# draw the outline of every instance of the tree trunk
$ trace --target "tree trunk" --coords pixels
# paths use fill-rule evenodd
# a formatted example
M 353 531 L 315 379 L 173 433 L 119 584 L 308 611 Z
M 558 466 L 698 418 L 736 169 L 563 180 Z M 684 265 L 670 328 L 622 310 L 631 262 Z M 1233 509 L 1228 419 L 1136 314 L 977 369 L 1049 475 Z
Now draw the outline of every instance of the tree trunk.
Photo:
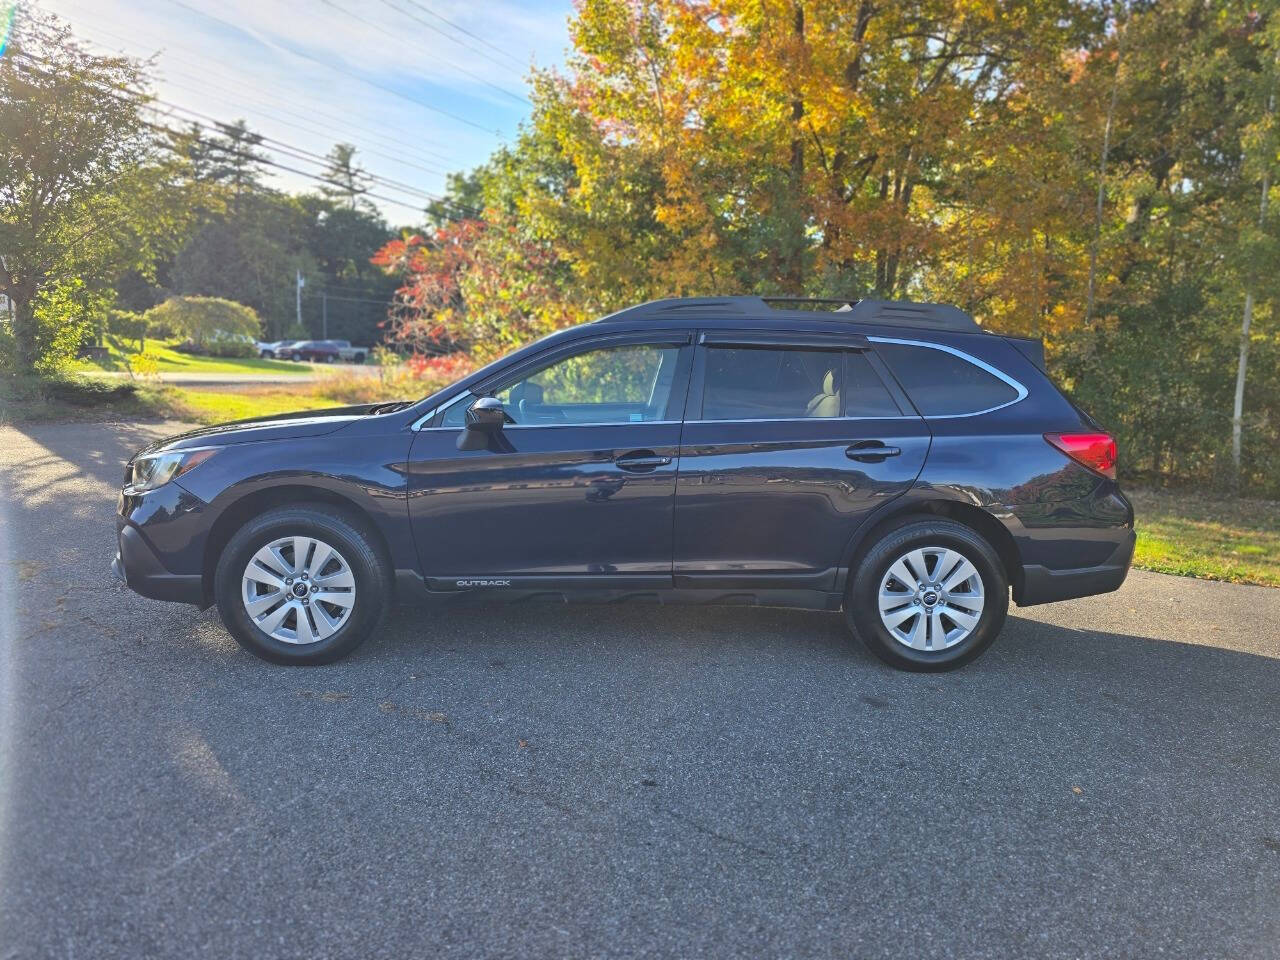
M 1238 488 L 1240 479 L 1242 448 L 1244 391 L 1246 382 L 1250 332 L 1254 303 L 1253 278 L 1247 276 L 1233 407 L 1232 428 L 1232 485 Z M 1264 163 L 1261 180 L 1261 195 L 1259 203 L 1258 228 L 1264 230 L 1268 209 L 1271 180 L 1271 159 L 1274 153 L 1263 151 Z M 1266 104 L 1266 115 L 1269 119 L 1275 112 L 1276 91 L 1273 85 Z M 1278 59 L 1273 65 L 1280 64 Z
M 1086 327 L 1091 324 L 1096 294 L 1096 272 L 1100 241 L 1105 193 L 1105 181 L 1109 155 L 1110 143 L 1117 103 L 1120 75 L 1124 51 L 1125 32 L 1121 32 L 1121 26 L 1117 16 L 1117 29 L 1118 33 L 1116 63 L 1109 105 L 1104 128 L 1104 138 L 1100 157 L 1093 242 L 1091 246 L 1087 286 L 1087 300 L 1085 322 Z
M 15 342 L 17 367 L 20 372 L 31 373 L 38 358 L 38 334 L 34 310 L 34 299 L 19 299 L 11 293 L 13 317 L 13 333 Z
M 1249 280 L 1245 295 L 1234 398 L 1232 425 L 1232 447 L 1233 485 L 1239 487 L 1242 453 L 1243 407 L 1251 327 L 1254 303 L 1253 285 Z M 1268 198 L 1270 186 L 1270 168 L 1265 167 L 1262 176 L 1262 192 L 1259 211 L 1259 228 L 1264 227 L 1268 206 Z M 1269 102 L 1268 113 L 1274 110 L 1274 94 Z
M 801 124 L 805 115 L 805 106 L 802 98 L 796 97 L 792 102 L 792 115 L 793 131 L 790 146 L 790 172 L 792 184 L 792 198 L 796 205 L 791 214 L 795 222 L 784 282 L 792 295 L 804 295 L 803 265 L 805 250 L 805 225 L 802 211 L 804 168 L 803 135 Z M 805 16 L 803 6 L 797 3 L 794 11 L 793 30 L 799 44 L 804 44 Z

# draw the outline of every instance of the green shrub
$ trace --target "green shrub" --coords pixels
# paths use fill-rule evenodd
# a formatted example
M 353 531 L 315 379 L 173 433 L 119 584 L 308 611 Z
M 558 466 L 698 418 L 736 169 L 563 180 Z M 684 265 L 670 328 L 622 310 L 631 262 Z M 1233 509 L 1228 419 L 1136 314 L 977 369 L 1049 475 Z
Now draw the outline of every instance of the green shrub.
M 242 341 L 223 340 L 207 343 L 207 355 L 223 358 L 253 358 L 259 354 L 254 343 Z
M 59 376 L 45 379 L 40 383 L 40 390 L 47 398 L 79 406 L 89 407 L 100 404 L 134 397 L 137 392 L 137 384 L 127 380 L 109 380 L 101 378 Z

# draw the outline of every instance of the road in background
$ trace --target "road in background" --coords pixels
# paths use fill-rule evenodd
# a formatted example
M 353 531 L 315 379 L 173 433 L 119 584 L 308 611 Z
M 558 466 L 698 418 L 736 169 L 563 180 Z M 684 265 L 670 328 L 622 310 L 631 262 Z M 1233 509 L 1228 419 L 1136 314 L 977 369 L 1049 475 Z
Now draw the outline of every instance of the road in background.
M 176 386 L 199 386 L 208 387 L 242 385 L 290 385 L 313 384 L 334 375 L 349 374 L 360 377 L 377 377 L 382 368 L 373 364 L 308 364 L 299 364 L 308 369 L 309 373 L 283 374 L 274 373 L 162 372 L 146 379 Z M 116 378 L 129 377 L 128 373 L 116 371 L 88 371 L 85 376 Z
M 1135 573 L 1116 595 L 1013 611 L 1003 636 L 979 662 L 943 676 L 895 673 L 849 642 L 838 616 L 779 610 L 671 607 L 415 607 L 397 611 L 384 634 L 343 663 L 310 669 L 270 666 L 239 650 L 213 613 L 139 599 L 110 578 L 114 503 L 124 457 L 168 428 L 81 424 L 0 431 L 0 957 L 806 956 L 811 957 L 1276 957 L 1280 948 L 1280 717 L 1280 591 Z

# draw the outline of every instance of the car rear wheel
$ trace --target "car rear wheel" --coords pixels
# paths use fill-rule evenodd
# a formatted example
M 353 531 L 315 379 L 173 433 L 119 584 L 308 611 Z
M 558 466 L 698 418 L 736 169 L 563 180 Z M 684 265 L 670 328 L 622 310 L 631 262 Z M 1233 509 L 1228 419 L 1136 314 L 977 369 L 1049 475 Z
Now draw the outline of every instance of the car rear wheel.
M 946 519 L 914 519 L 888 531 L 870 548 L 853 576 L 846 602 L 846 616 L 851 629 L 877 657 L 900 669 L 931 672 L 954 669 L 975 659 L 994 641 L 1004 623 L 1008 605 L 1008 583 L 1002 562 L 990 544 L 973 529 Z
M 391 599 L 391 579 L 388 567 L 368 530 L 331 509 L 318 505 L 276 508 L 253 519 L 233 535 L 219 559 L 215 575 L 215 595 L 220 616 L 230 633 L 245 649 L 271 662 L 300 665 L 330 663 L 349 654 L 377 629 Z

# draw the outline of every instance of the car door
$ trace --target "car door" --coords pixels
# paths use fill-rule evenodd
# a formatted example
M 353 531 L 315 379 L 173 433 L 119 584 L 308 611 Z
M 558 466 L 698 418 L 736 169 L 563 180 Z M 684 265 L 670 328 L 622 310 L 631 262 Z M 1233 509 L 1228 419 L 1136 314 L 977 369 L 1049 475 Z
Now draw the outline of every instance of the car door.
M 425 578 L 432 589 L 487 587 L 663 587 L 671 585 L 672 526 L 682 413 L 692 356 L 689 332 L 593 337 L 530 359 L 448 404 L 415 437 L 408 462 L 409 516 Z M 466 410 L 479 394 L 501 400 L 509 422 L 480 449 L 458 449 Z
M 930 443 L 930 430 L 871 351 L 865 338 L 857 335 L 707 331 L 699 339 L 680 453 L 675 522 L 674 580 L 677 587 L 832 589 L 855 529 L 870 512 L 906 491 L 921 471 Z

